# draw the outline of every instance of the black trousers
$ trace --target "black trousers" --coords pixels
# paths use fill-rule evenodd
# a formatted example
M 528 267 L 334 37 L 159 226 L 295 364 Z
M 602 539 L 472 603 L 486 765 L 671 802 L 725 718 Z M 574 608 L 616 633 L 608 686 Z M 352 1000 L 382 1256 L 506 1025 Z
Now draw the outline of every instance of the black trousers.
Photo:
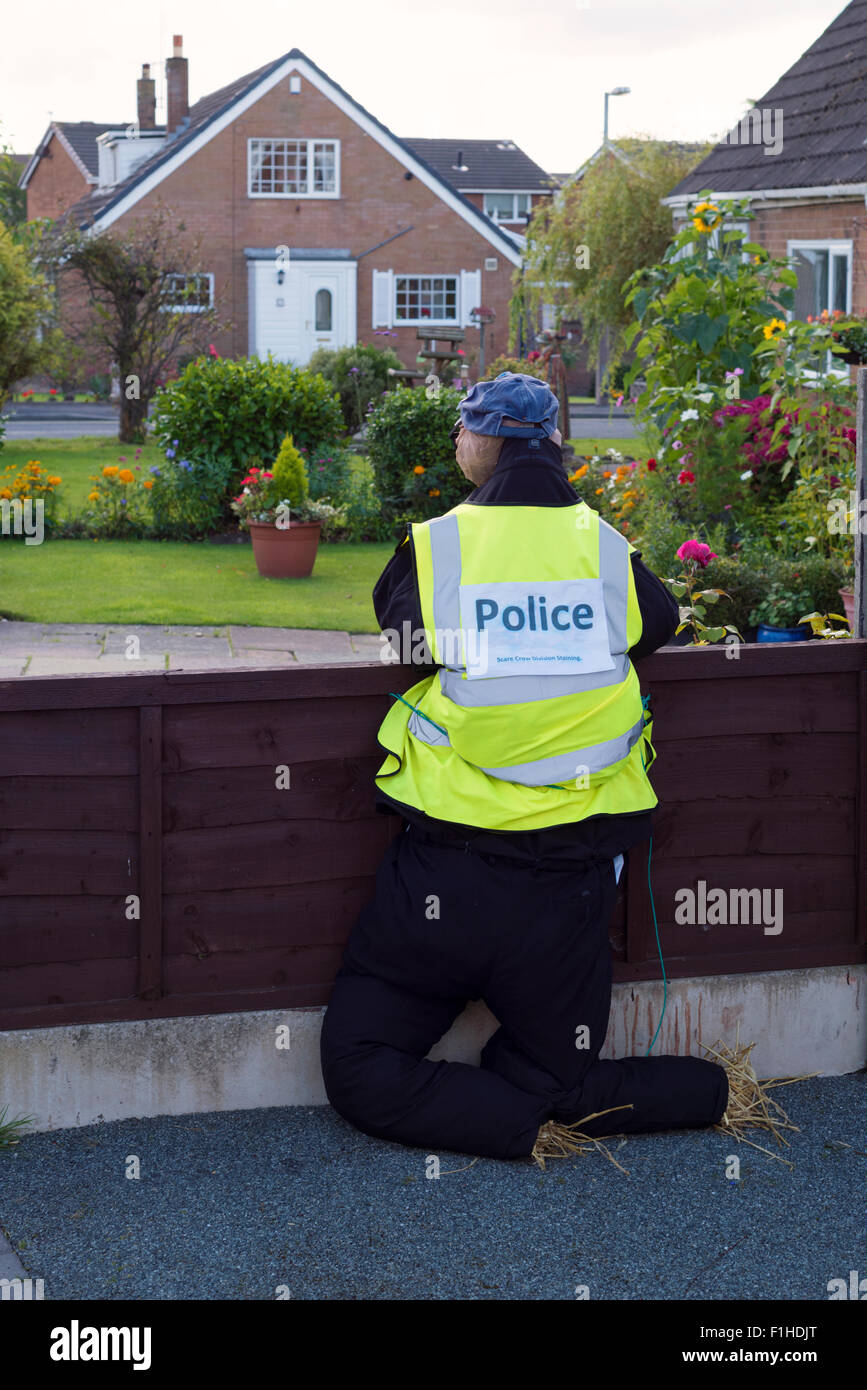
M 328 1099 L 339 1114 L 364 1133 L 414 1146 L 502 1158 L 528 1157 L 546 1119 L 569 1123 L 613 1106 L 631 1106 L 583 1126 L 588 1134 L 600 1135 L 707 1126 L 721 1119 L 728 1100 L 725 1068 L 700 1058 L 667 1056 L 598 1060 L 609 1023 L 612 970 L 608 926 L 617 893 L 611 859 L 523 862 L 437 841 L 411 825 L 393 840 L 378 870 L 374 901 L 362 911 L 348 942 L 325 1018 L 321 1040 L 321 1060 Z M 501 1025 L 483 1048 L 480 1067 L 425 1058 L 470 1000 L 483 999 Z

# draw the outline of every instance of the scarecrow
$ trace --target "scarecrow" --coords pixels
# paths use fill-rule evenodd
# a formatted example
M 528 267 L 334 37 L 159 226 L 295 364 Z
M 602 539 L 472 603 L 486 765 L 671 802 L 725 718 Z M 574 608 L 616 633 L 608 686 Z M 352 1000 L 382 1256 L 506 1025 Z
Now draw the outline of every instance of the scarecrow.
M 669 642 L 678 622 L 678 606 L 629 541 L 576 496 L 563 465 L 556 396 L 535 377 L 506 372 L 469 390 L 451 435 L 460 469 L 475 486 L 466 501 L 440 517 L 411 525 L 373 590 L 376 615 L 382 629 L 425 636 L 429 663 L 422 679 L 394 701 L 377 734 L 386 757 L 375 779 L 377 808 L 405 820 L 378 867 L 374 899 L 363 909 L 347 944 L 323 1026 L 321 1053 L 327 1097 L 340 1115 L 368 1134 L 413 1146 L 501 1158 L 553 1157 L 609 1135 L 711 1126 L 721 1121 L 729 1099 L 728 1068 L 705 1058 L 660 1055 L 600 1060 L 609 1020 L 612 972 L 608 929 L 625 855 L 649 838 L 656 797 L 649 780 L 652 726 L 632 661 Z M 426 1057 L 470 1000 L 484 999 L 499 1024 L 475 1066 Z

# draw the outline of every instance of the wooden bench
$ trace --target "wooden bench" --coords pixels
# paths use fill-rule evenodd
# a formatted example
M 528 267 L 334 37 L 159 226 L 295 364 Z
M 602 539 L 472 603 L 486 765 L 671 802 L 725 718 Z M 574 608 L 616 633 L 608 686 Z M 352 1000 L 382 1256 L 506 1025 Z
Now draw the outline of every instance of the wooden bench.
M 434 372 L 438 377 L 446 372 L 449 364 L 457 362 L 463 354 L 458 352 L 457 346 L 465 341 L 464 329 L 431 326 L 419 328 L 417 332 L 417 338 L 428 343 L 427 349 L 419 352 L 418 357 L 432 362 Z M 449 351 L 435 348 L 436 342 L 449 344 Z

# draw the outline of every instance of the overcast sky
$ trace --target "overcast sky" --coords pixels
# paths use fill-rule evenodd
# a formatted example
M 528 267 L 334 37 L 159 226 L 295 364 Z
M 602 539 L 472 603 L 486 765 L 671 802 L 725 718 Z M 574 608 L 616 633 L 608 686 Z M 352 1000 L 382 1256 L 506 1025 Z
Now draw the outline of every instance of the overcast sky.
M 18 152 L 32 152 L 50 119 L 128 122 L 135 117 L 135 83 L 144 61 L 156 66 L 159 122 L 164 117 L 164 67 L 174 33 L 182 34 L 189 65 L 191 102 L 297 46 L 383 123 L 401 137 L 510 138 L 550 173 L 574 170 L 600 143 L 605 88 L 628 85 L 632 94 L 610 99 L 610 135 L 640 134 L 694 141 L 720 136 L 740 118 L 749 99 L 758 100 L 845 6 L 840 0 L 535 0 L 326 0 L 304 6 L 283 0 L 146 0 L 138 5 L 106 0 L 41 0 L 5 6 L 0 34 L 0 136 Z

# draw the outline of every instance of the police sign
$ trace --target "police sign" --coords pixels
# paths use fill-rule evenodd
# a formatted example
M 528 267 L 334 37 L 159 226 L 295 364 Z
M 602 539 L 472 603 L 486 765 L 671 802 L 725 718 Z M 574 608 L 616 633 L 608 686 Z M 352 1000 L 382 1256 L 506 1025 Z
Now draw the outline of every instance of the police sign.
M 615 665 L 610 649 L 601 578 L 561 581 L 460 584 L 461 623 L 465 649 L 464 659 L 468 678 L 524 674 L 583 674 L 613 669 Z

